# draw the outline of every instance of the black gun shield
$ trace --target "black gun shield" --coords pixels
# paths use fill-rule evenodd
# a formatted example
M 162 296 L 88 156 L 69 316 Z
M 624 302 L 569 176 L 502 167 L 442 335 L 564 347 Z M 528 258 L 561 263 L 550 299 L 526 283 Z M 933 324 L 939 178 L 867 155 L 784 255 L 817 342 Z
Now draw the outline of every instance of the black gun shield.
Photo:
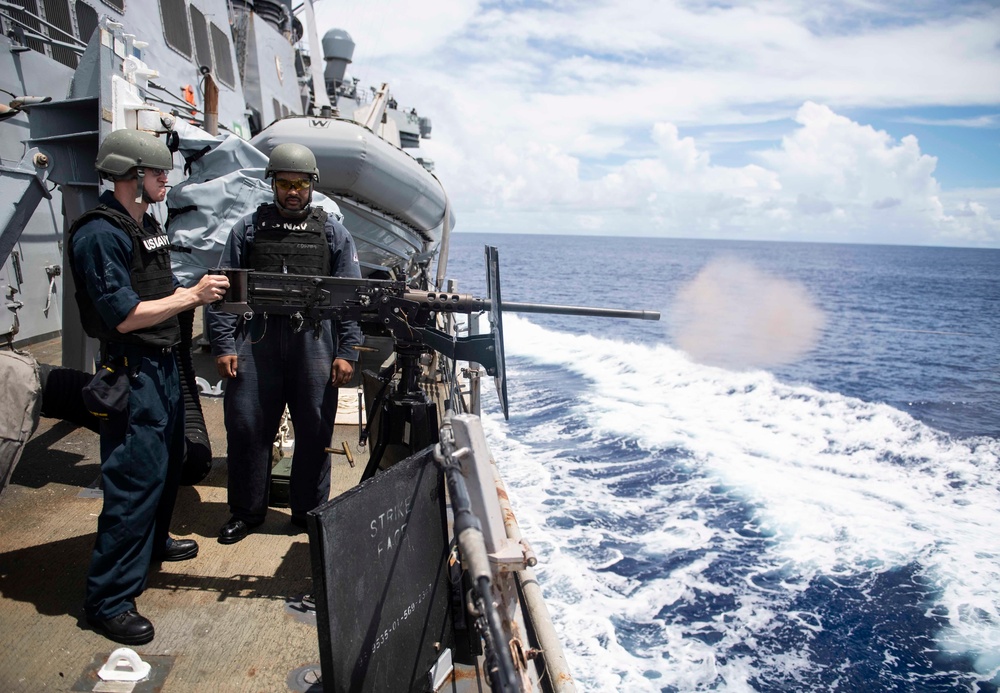
M 503 313 L 500 283 L 499 256 L 498 249 L 493 246 L 485 246 L 487 291 L 490 301 L 490 319 L 496 359 L 496 369 L 493 373 L 498 396 L 504 417 L 509 420 L 509 414 L 502 317 Z
M 435 464 L 430 446 L 309 513 L 309 524 L 323 688 L 328 693 L 374 691 L 426 691 L 428 673 L 443 648 L 452 646 L 449 583 L 447 569 L 448 547 L 444 479 Z

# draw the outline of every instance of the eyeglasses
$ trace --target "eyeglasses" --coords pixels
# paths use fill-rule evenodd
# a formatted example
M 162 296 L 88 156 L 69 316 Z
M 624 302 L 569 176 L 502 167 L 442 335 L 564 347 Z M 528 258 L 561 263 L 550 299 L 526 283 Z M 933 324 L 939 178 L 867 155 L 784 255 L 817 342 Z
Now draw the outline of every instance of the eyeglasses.
M 312 181 L 307 179 L 286 180 L 284 179 L 275 179 L 275 184 L 277 188 L 283 191 L 298 190 L 304 190 L 312 186 Z

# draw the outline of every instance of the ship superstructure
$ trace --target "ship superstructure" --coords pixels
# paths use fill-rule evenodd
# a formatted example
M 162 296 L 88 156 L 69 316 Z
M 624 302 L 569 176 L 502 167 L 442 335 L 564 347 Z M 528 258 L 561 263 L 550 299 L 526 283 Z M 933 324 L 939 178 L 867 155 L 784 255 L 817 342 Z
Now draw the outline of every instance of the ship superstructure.
M 433 163 L 419 152 L 420 139 L 430 137 L 430 120 L 396 104 L 386 84 L 368 90 L 345 74 L 355 46 L 346 30 L 328 30 L 320 46 L 314 32 L 305 33 L 289 2 L 201 0 L 18 0 L 18 5 L 0 4 L 0 262 L 0 284 L 5 310 L 0 313 L 0 340 L 23 344 L 52 337 L 64 330 L 61 304 L 67 293 L 63 243 L 64 227 L 97 199 L 99 181 L 77 181 L 79 201 L 64 202 L 62 188 L 49 181 L 52 166 L 67 166 L 44 153 L 59 147 L 78 147 L 81 141 L 96 153 L 97 141 L 117 124 L 108 109 L 98 115 L 86 102 L 60 106 L 55 124 L 29 127 L 30 108 L 53 109 L 58 101 L 96 98 L 102 87 L 96 83 L 97 61 L 85 55 L 102 17 L 120 26 L 122 35 L 142 38 L 113 48 L 155 66 L 155 74 L 138 75 L 140 99 L 181 122 L 255 141 L 265 153 L 290 131 L 315 132 L 327 144 L 326 167 L 342 174 L 319 188 L 337 200 L 356 240 L 366 274 L 418 273 L 426 270 L 452 217 L 442 185 L 431 175 Z M 281 119 L 314 116 L 289 127 Z M 65 327 L 75 341 L 80 338 L 71 320 Z M 311 16 L 310 2 L 297 9 Z M 153 210 L 166 223 L 166 209 Z M 170 182 L 181 182 L 180 166 Z M 310 57 L 326 53 L 325 62 Z

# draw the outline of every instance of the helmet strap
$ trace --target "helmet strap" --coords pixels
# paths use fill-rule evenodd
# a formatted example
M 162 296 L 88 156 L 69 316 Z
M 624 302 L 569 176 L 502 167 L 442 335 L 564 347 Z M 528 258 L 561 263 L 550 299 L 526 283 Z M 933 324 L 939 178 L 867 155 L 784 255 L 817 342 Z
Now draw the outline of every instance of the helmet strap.
M 145 191 L 144 186 L 145 169 L 142 167 L 138 167 L 136 171 L 137 189 L 137 194 L 135 200 L 136 204 L 146 202 L 147 204 L 151 201 Z

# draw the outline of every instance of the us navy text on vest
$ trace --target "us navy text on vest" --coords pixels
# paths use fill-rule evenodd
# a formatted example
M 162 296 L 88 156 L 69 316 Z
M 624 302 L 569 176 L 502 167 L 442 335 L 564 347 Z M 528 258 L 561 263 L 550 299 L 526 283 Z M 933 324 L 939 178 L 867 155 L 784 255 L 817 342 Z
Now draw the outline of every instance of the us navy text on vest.
M 153 251 L 166 246 L 170 243 L 166 234 L 162 234 L 154 237 L 149 237 L 142 239 L 142 243 L 147 251 Z

